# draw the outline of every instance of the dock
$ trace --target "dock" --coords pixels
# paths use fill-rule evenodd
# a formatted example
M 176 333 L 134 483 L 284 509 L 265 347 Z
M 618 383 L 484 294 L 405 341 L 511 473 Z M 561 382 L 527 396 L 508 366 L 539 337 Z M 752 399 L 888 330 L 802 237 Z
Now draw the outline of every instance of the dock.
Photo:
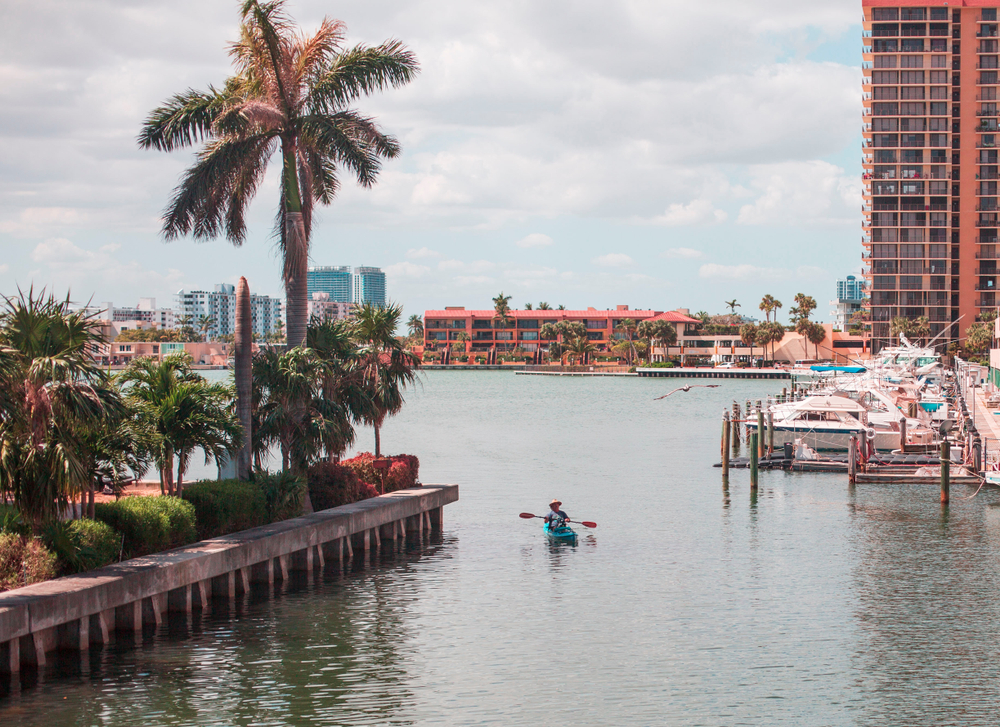
M 769 368 L 754 369 L 696 368 L 650 368 L 636 367 L 636 374 L 641 377 L 728 379 L 792 379 L 791 372 L 783 369 Z

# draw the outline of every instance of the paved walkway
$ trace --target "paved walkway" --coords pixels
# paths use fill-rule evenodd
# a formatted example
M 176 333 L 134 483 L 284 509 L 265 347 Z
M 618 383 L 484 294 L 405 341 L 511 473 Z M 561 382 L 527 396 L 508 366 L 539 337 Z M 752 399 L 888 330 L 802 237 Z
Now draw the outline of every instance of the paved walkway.
M 982 389 L 976 388 L 975 393 L 975 424 L 982 438 L 986 452 L 986 464 L 995 463 L 1000 463 L 1000 405 L 987 405 L 986 394 Z M 994 469 L 992 466 L 986 469 Z

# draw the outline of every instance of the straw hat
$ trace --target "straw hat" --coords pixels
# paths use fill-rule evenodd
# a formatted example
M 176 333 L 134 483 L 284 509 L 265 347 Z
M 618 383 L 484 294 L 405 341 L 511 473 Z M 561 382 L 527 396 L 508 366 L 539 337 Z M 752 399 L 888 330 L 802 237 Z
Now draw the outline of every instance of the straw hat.
M 557 499 L 553 499 L 550 503 L 550 506 L 554 505 L 558 505 L 557 506 L 562 504 L 562 502 Z

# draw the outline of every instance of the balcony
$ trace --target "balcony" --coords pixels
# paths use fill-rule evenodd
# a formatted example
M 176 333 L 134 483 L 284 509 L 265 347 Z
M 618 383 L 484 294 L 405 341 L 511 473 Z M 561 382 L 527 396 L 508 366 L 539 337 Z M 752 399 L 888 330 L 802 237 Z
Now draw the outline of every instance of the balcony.
M 991 260 L 995 260 L 1000 259 L 1000 252 L 993 251 L 995 252 L 979 252 L 975 253 L 975 259 Z
M 992 308 L 996 307 L 996 301 L 995 296 L 985 296 L 975 300 L 975 306 L 982 308 Z
M 986 109 L 975 112 L 978 117 L 997 117 L 1000 113 L 997 109 Z
M 995 266 L 987 269 L 980 268 L 976 268 L 974 275 L 989 276 L 996 276 L 998 273 L 998 271 Z

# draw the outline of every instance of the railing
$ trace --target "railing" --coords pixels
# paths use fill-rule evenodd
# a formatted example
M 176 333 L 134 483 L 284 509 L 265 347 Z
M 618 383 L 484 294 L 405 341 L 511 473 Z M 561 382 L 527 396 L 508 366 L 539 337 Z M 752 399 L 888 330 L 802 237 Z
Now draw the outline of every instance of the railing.
M 1000 259 L 1000 252 L 993 252 L 989 253 L 979 252 L 975 252 L 975 259 L 991 260 L 995 260 Z
M 996 302 L 995 297 L 987 297 L 985 298 L 980 298 L 975 300 L 975 307 L 987 307 L 991 308 L 996 306 Z
M 975 268 L 975 275 L 982 275 L 993 276 L 997 275 L 998 271 L 995 266 L 987 269 L 979 268 Z

